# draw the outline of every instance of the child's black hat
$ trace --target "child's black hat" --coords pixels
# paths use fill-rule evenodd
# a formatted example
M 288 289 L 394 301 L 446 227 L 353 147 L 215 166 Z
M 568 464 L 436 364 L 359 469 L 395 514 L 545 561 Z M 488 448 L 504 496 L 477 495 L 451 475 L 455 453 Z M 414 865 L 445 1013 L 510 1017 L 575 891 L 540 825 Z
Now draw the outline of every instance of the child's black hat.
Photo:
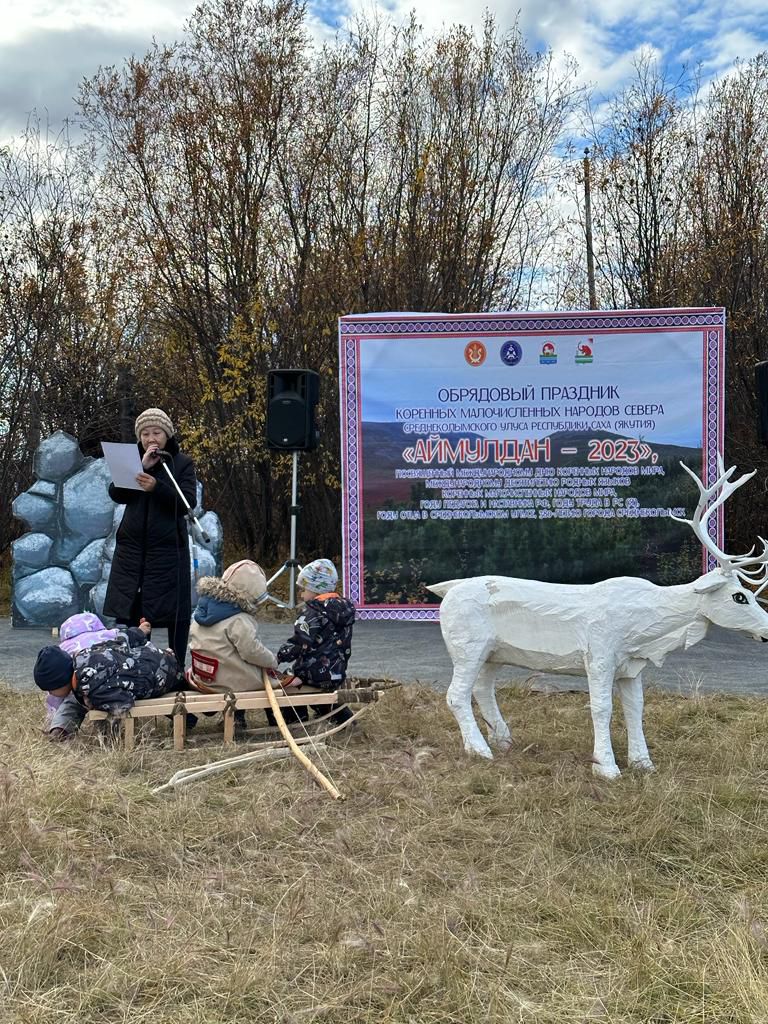
M 39 688 L 45 691 L 52 691 L 63 687 L 70 683 L 73 671 L 73 658 L 58 646 L 49 645 L 41 649 L 37 657 L 34 669 L 34 681 Z

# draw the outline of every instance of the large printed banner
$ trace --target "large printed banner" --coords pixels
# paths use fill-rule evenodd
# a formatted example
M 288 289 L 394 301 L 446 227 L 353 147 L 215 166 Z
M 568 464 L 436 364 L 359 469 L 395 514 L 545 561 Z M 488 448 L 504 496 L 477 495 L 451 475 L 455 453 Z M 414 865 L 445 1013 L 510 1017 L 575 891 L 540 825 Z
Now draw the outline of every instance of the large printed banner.
M 394 313 L 344 316 L 340 320 L 344 562 L 346 587 L 362 618 L 436 619 L 439 602 L 424 587 L 437 581 L 492 573 L 568 583 L 589 583 L 617 575 L 638 575 L 666 585 L 691 580 L 702 570 L 702 550 L 689 526 L 675 522 L 669 513 L 690 518 L 699 491 L 680 465 L 681 460 L 709 483 L 714 479 L 723 434 L 724 312 L 723 308 L 573 313 L 447 315 Z M 722 508 L 709 526 L 713 536 L 722 542 Z

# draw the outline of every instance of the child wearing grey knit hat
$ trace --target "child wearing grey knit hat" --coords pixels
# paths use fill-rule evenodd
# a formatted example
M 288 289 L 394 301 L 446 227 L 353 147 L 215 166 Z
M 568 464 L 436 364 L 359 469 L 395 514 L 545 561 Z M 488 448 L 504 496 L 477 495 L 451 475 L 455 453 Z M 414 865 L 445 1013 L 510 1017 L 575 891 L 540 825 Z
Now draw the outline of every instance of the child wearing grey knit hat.
M 292 662 L 291 672 L 300 682 L 330 693 L 343 685 L 351 652 L 352 631 L 355 618 L 355 606 L 350 600 L 336 592 L 338 573 L 329 559 L 317 559 L 302 567 L 297 578 L 304 609 L 295 622 L 293 636 L 279 649 L 277 656 L 278 662 Z M 336 725 L 352 716 L 349 707 L 336 705 L 337 710 L 331 719 Z M 329 709 L 319 705 L 314 709 L 322 715 Z

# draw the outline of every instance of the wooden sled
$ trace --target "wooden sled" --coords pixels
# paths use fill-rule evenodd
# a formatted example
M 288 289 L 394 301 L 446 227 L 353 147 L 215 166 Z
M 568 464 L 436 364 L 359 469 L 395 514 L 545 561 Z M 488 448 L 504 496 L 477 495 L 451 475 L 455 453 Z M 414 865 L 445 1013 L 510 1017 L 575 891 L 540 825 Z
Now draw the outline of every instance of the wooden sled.
M 171 715 L 173 722 L 173 745 L 175 750 L 183 750 L 186 736 L 186 713 L 223 712 L 223 741 L 227 746 L 234 742 L 235 710 L 270 709 L 272 703 L 264 690 L 223 694 L 205 694 L 194 691 L 175 692 L 156 698 L 136 702 L 128 715 L 118 718 L 122 744 L 125 750 L 133 749 L 135 738 L 135 724 L 137 720 Z M 354 680 L 348 680 L 345 689 L 331 692 L 301 691 L 289 696 L 273 689 L 273 698 L 281 709 L 313 705 L 356 704 L 375 702 L 379 699 L 380 689 L 365 685 L 354 687 Z M 108 712 L 90 710 L 84 721 L 102 721 L 111 717 Z

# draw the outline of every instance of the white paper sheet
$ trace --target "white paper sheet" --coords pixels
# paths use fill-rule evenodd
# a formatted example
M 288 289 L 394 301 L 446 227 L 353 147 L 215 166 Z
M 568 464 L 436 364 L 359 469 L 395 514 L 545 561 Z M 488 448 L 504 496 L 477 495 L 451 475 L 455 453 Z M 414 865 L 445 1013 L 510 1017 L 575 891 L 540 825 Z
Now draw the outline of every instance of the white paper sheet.
M 144 472 L 137 446 L 129 443 L 102 442 L 101 444 L 114 484 L 119 487 L 140 490 L 142 489 L 136 480 L 136 475 Z

